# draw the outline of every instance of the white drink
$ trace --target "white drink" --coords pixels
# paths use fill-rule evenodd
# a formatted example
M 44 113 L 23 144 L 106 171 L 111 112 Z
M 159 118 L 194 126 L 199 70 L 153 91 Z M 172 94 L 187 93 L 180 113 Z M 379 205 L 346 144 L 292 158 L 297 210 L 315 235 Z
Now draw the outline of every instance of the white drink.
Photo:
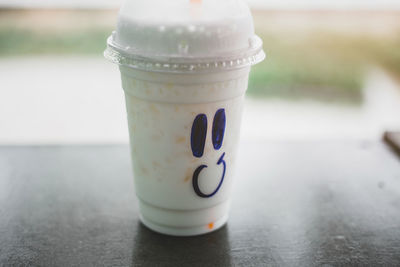
M 122 84 L 125 93 L 136 194 L 138 196 L 142 222 L 149 228 L 162 233 L 174 235 L 196 235 L 213 231 L 224 225 L 228 218 L 229 202 L 239 134 L 244 94 L 246 90 L 250 65 L 262 60 L 264 55 L 261 49 L 261 42 L 254 34 L 250 13 L 241 1 L 225 0 L 228 5 L 240 4 L 234 9 L 226 11 L 221 7 L 217 8 L 220 15 L 200 15 L 205 11 L 195 4 L 199 12 L 192 18 L 184 12 L 183 21 L 179 20 L 179 14 L 161 25 L 155 18 L 143 17 L 138 13 L 136 18 L 132 19 L 127 11 L 132 5 L 122 9 L 117 31 L 109 40 L 109 47 L 104 55 L 120 65 Z M 189 8 L 194 7 L 187 1 L 174 0 L 176 7 Z M 213 7 L 213 2 L 204 1 L 207 8 Z M 229 34 L 221 34 L 221 30 L 227 30 Z M 186 27 L 189 19 L 191 27 Z M 137 7 L 146 9 L 147 5 Z M 230 45 L 230 41 L 237 41 Z

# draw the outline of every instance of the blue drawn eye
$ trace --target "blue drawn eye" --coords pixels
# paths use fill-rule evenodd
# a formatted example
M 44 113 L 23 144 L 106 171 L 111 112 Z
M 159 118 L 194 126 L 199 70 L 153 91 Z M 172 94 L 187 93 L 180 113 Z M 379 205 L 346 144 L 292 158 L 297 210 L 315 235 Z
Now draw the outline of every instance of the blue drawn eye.
M 217 150 L 221 148 L 223 140 L 226 122 L 225 111 L 224 109 L 219 109 L 215 114 L 213 122 L 212 133 L 212 140 L 214 148 L 215 149 Z
M 193 155 L 193 156 L 198 157 L 202 157 L 204 150 L 206 138 L 207 130 L 207 118 L 205 114 L 201 114 L 197 115 L 193 123 L 191 133 L 191 147 Z

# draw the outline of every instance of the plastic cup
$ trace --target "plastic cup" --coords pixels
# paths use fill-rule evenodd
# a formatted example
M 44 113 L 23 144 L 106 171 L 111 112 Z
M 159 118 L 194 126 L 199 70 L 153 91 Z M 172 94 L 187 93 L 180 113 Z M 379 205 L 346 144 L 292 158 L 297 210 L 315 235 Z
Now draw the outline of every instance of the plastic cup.
M 217 42 L 208 35 L 216 34 L 222 36 L 219 32 L 230 24 L 224 16 L 201 16 L 204 9 L 195 6 L 198 0 L 189 4 L 176 0 L 176 7 L 189 7 L 195 19 L 190 16 L 182 21 L 175 21 L 180 12 L 185 13 L 185 8 L 181 8 L 169 25 L 158 25 L 157 19 L 141 18 L 133 20 L 130 16 L 126 17 L 127 10 L 143 8 L 152 14 L 152 9 L 147 9 L 147 4 L 136 6 L 126 6 L 121 9 L 118 31 L 109 38 L 105 56 L 120 65 L 121 78 L 126 101 L 135 189 L 139 202 L 140 218 L 144 225 L 157 232 L 180 236 L 198 235 L 214 231 L 224 225 L 228 218 L 237 147 L 239 138 L 243 101 L 251 65 L 264 59 L 260 39 L 254 35 L 248 10 L 241 5 L 236 9 L 246 14 L 233 20 L 239 24 L 246 20 L 247 28 L 229 37 L 247 46 L 241 50 L 236 47 L 223 47 L 228 41 L 221 37 Z M 186 27 L 186 32 L 177 31 L 183 25 L 188 25 L 188 19 L 193 27 Z M 195 42 L 200 36 L 207 37 L 200 46 Z M 163 40 L 166 47 L 160 47 L 157 41 Z M 214 56 L 203 56 L 211 51 Z M 228 4 L 239 2 L 226 0 Z M 170 39 L 171 31 L 175 34 Z M 210 1 L 210 9 L 214 5 Z M 246 38 L 246 44 L 241 39 Z

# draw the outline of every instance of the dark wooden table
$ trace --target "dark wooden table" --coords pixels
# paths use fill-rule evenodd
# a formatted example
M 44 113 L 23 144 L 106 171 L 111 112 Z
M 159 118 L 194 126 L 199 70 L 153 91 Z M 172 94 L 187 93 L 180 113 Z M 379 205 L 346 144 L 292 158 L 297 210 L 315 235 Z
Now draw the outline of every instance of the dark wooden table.
M 383 143 L 371 142 L 336 142 L 241 143 L 231 215 L 228 225 L 214 233 L 197 237 L 183 238 L 165 236 L 151 232 L 139 223 L 127 146 L 46 146 L 0 147 L 0 266 L 125 266 L 129 265 L 146 266 L 301 266 L 341 266 L 345 265 L 400 266 L 400 161 Z

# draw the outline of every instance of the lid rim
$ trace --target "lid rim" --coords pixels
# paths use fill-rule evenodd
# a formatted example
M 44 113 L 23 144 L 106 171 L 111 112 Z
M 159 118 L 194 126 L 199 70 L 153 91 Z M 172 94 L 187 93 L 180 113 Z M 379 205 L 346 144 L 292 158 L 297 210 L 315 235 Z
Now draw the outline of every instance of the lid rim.
M 103 55 L 110 61 L 119 65 L 137 69 L 158 72 L 171 72 L 175 73 L 192 72 L 209 72 L 217 70 L 231 70 L 253 65 L 258 63 L 265 59 L 266 56 L 262 48 L 262 41 L 258 36 L 254 35 L 250 43 L 252 47 L 238 51 L 231 51 L 232 54 L 236 54 L 235 56 L 223 54 L 212 56 L 203 57 L 187 56 L 179 56 L 147 55 L 143 56 L 138 53 L 130 53 L 125 49 L 117 45 L 113 41 L 113 34 L 107 40 L 107 47 Z M 128 49 L 132 51 L 129 47 Z

